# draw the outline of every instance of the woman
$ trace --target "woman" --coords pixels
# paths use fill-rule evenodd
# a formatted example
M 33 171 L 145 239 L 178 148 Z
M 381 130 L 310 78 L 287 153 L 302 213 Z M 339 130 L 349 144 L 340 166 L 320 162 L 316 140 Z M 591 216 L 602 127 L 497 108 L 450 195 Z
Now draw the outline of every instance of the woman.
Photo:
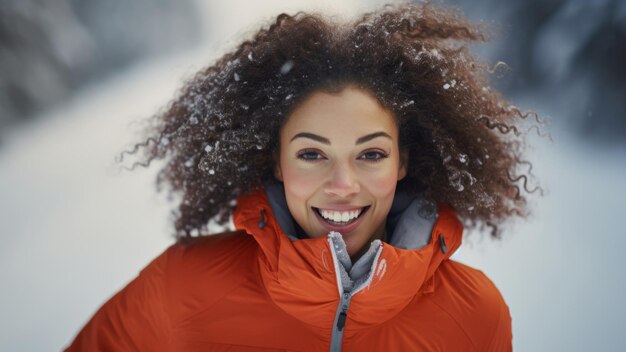
M 524 136 L 520 132 L 525 116 L 486 84 L 485 67 L 471 56 L 462 44 L 484 40 L 480 27 L 464 19 L 455 10 L 427 5 L 388 6 L 345 25 L 312 14 L 280 15 L 274 23 L 197 75 L 184 88 L 167 110 L 155 117 L 156 125 L 130 155 L 144 151 L 136 165 L 148 165 L 154 158 L 167 160 L 157 179 L 181 199 L 174 222 L 179 240 L 141 272 L 131 283 L 107 302 L 78 335 L 67 351 L 90 350 L 217 350 L 362 351 L 366 350 L 465 351 L 511 351 L 511 321 L 507 307 L 496 287 L 479 271 L 448 259 L 461 243 L 463 224 L 469 228 L 489 226 L 498 237 L 498 225 L 513 215 L 525 215 L 525 200 L 515 182 L 526 175 L 517 176 Z M 237 231 L 207 237 L 210 219 L 223 224 L 232 216 Z

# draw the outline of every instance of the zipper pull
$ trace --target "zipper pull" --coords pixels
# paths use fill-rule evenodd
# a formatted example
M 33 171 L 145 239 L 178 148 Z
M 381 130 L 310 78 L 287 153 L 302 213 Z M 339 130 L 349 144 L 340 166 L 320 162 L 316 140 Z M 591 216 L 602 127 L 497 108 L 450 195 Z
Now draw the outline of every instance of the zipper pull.
M 349 292 L 344 292 L 342 298 L 342 309 L 339 315 L 337 322 L 337 327 L 339 331 L 342 331 L 345 325 L 345 323 L 347 316 L 347 312 L 349 304 L 348 303 L 351 297 Z
M 258 227 L 262 229 L 264 228 L 266 223 L 265 216 L 265 210 L 261 210 L 260 214 L 261 218 L 261 219 L 258 224 Z
M 338 321 L 337 323 L 337 327 L 339 331 L 342 331 L 345 325 L 345 323 L 347 316 L 347 312 L 343 310 L 342 310 L 339 315 Z
M 441 250 L 445 255 L 447 252 L 447 248 L 443 234 L 440 233 L 439 235 L 439 239 Z

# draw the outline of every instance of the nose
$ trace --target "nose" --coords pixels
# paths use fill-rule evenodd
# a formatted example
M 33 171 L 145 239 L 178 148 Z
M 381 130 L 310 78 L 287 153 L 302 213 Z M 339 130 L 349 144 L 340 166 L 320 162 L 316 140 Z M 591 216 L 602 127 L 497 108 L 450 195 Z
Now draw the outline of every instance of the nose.
M 336 196 L 342 198 L 346 198 L 359 193 L 360 187 L 357 176 L 349 163 L 336 163 L 333 168 L 324 190 L 327 195 Z

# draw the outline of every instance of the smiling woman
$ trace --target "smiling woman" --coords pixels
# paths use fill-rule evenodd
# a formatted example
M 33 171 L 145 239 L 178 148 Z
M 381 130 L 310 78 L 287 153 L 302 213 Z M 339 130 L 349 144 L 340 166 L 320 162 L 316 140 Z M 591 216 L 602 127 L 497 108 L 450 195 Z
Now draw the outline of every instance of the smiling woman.
M 97 312 L 67 350 L 174 350 L 178 351 L 275 350 L 507 351 L 511 349 L 511 320 L 508 309 L 495 285 L 479 271 L 449 259 L 461 243 L 463 228 L 491 227 L 498 236 L 498 224 L 526 212 L 524 194 L 514 182 L 527 176 L 518 174 L 524 138 L 521 127 L 527 117 L 486 84 L 489 69 L 471 56 L 464 44 L 485 39 L 480 28 L 451 9 L 426 4 L 389 6 L 348 23 L 336 23 L 315 14 L 280 15 L 268 29 L 264 29 L 191 79 L 164 112 L 156 115 L 147 139 L 121 157 L 136 156 L 135 167 L 162 158 L 167 161 L 157 180 L 181 197 L 175 215 L 176 242 Z M 209 221 L 224 223 L 232 217 L 236 231 L 210 235 Z
M 373 239 L 382 239 L 385 231 L 385 221 L 391 207 L 398 181 L 406 175 L 406 158 L 402 162 L 398 141 L 398 129 L 393 113 L 381 106 L 372 93 L 349 86 L 334 94 L 319 92 L 311 95 L 293 111 L 280 132 L 280 160 L 276 167 L 276 178 L 284 183 L 286 200 L 290 213 L 306 234 L 311 237 L 321 237 L 332 231 L 341 232 L 349 254 L 354 261 Z

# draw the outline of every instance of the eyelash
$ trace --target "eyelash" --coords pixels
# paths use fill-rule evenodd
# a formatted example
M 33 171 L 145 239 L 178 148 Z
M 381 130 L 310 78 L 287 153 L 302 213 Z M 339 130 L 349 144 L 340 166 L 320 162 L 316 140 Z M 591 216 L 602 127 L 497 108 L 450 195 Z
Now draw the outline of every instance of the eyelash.
M 389 154 L 384 152 L 385 151 L 377 150 L 368 150 L 360 155 L 359 159 L 364 160 L 371 162 L 379 162 L 389 157 Z M 368 154 L 376 154 L 376 158 L 364 158 L 365 154 L 366 156 Z
M 315 150 L 303 150 L 297 153 L 297 158 L 306 161 L 316 161 L 320 160 L 324 158 L 322 154 L 319 151 Z M 313 154 L 315 154 L 315 157 L 310 157 Z M 309 157 L 306 156 L 307 154 Z
M 370 162 L 379 162 L 389 157 L 389 154 L 383 151 L 379 150 L 369 150 L 362 153 L 358 158 L 360 160 L 364 160 Z M 322 153 L 316 150 L 303 150 L 297 153 L 297 158 L 305 161 L 314 162 L 325 158 Z M 369 154 L 376 154 L 374 158 L 366 158 L 365 156 Z

